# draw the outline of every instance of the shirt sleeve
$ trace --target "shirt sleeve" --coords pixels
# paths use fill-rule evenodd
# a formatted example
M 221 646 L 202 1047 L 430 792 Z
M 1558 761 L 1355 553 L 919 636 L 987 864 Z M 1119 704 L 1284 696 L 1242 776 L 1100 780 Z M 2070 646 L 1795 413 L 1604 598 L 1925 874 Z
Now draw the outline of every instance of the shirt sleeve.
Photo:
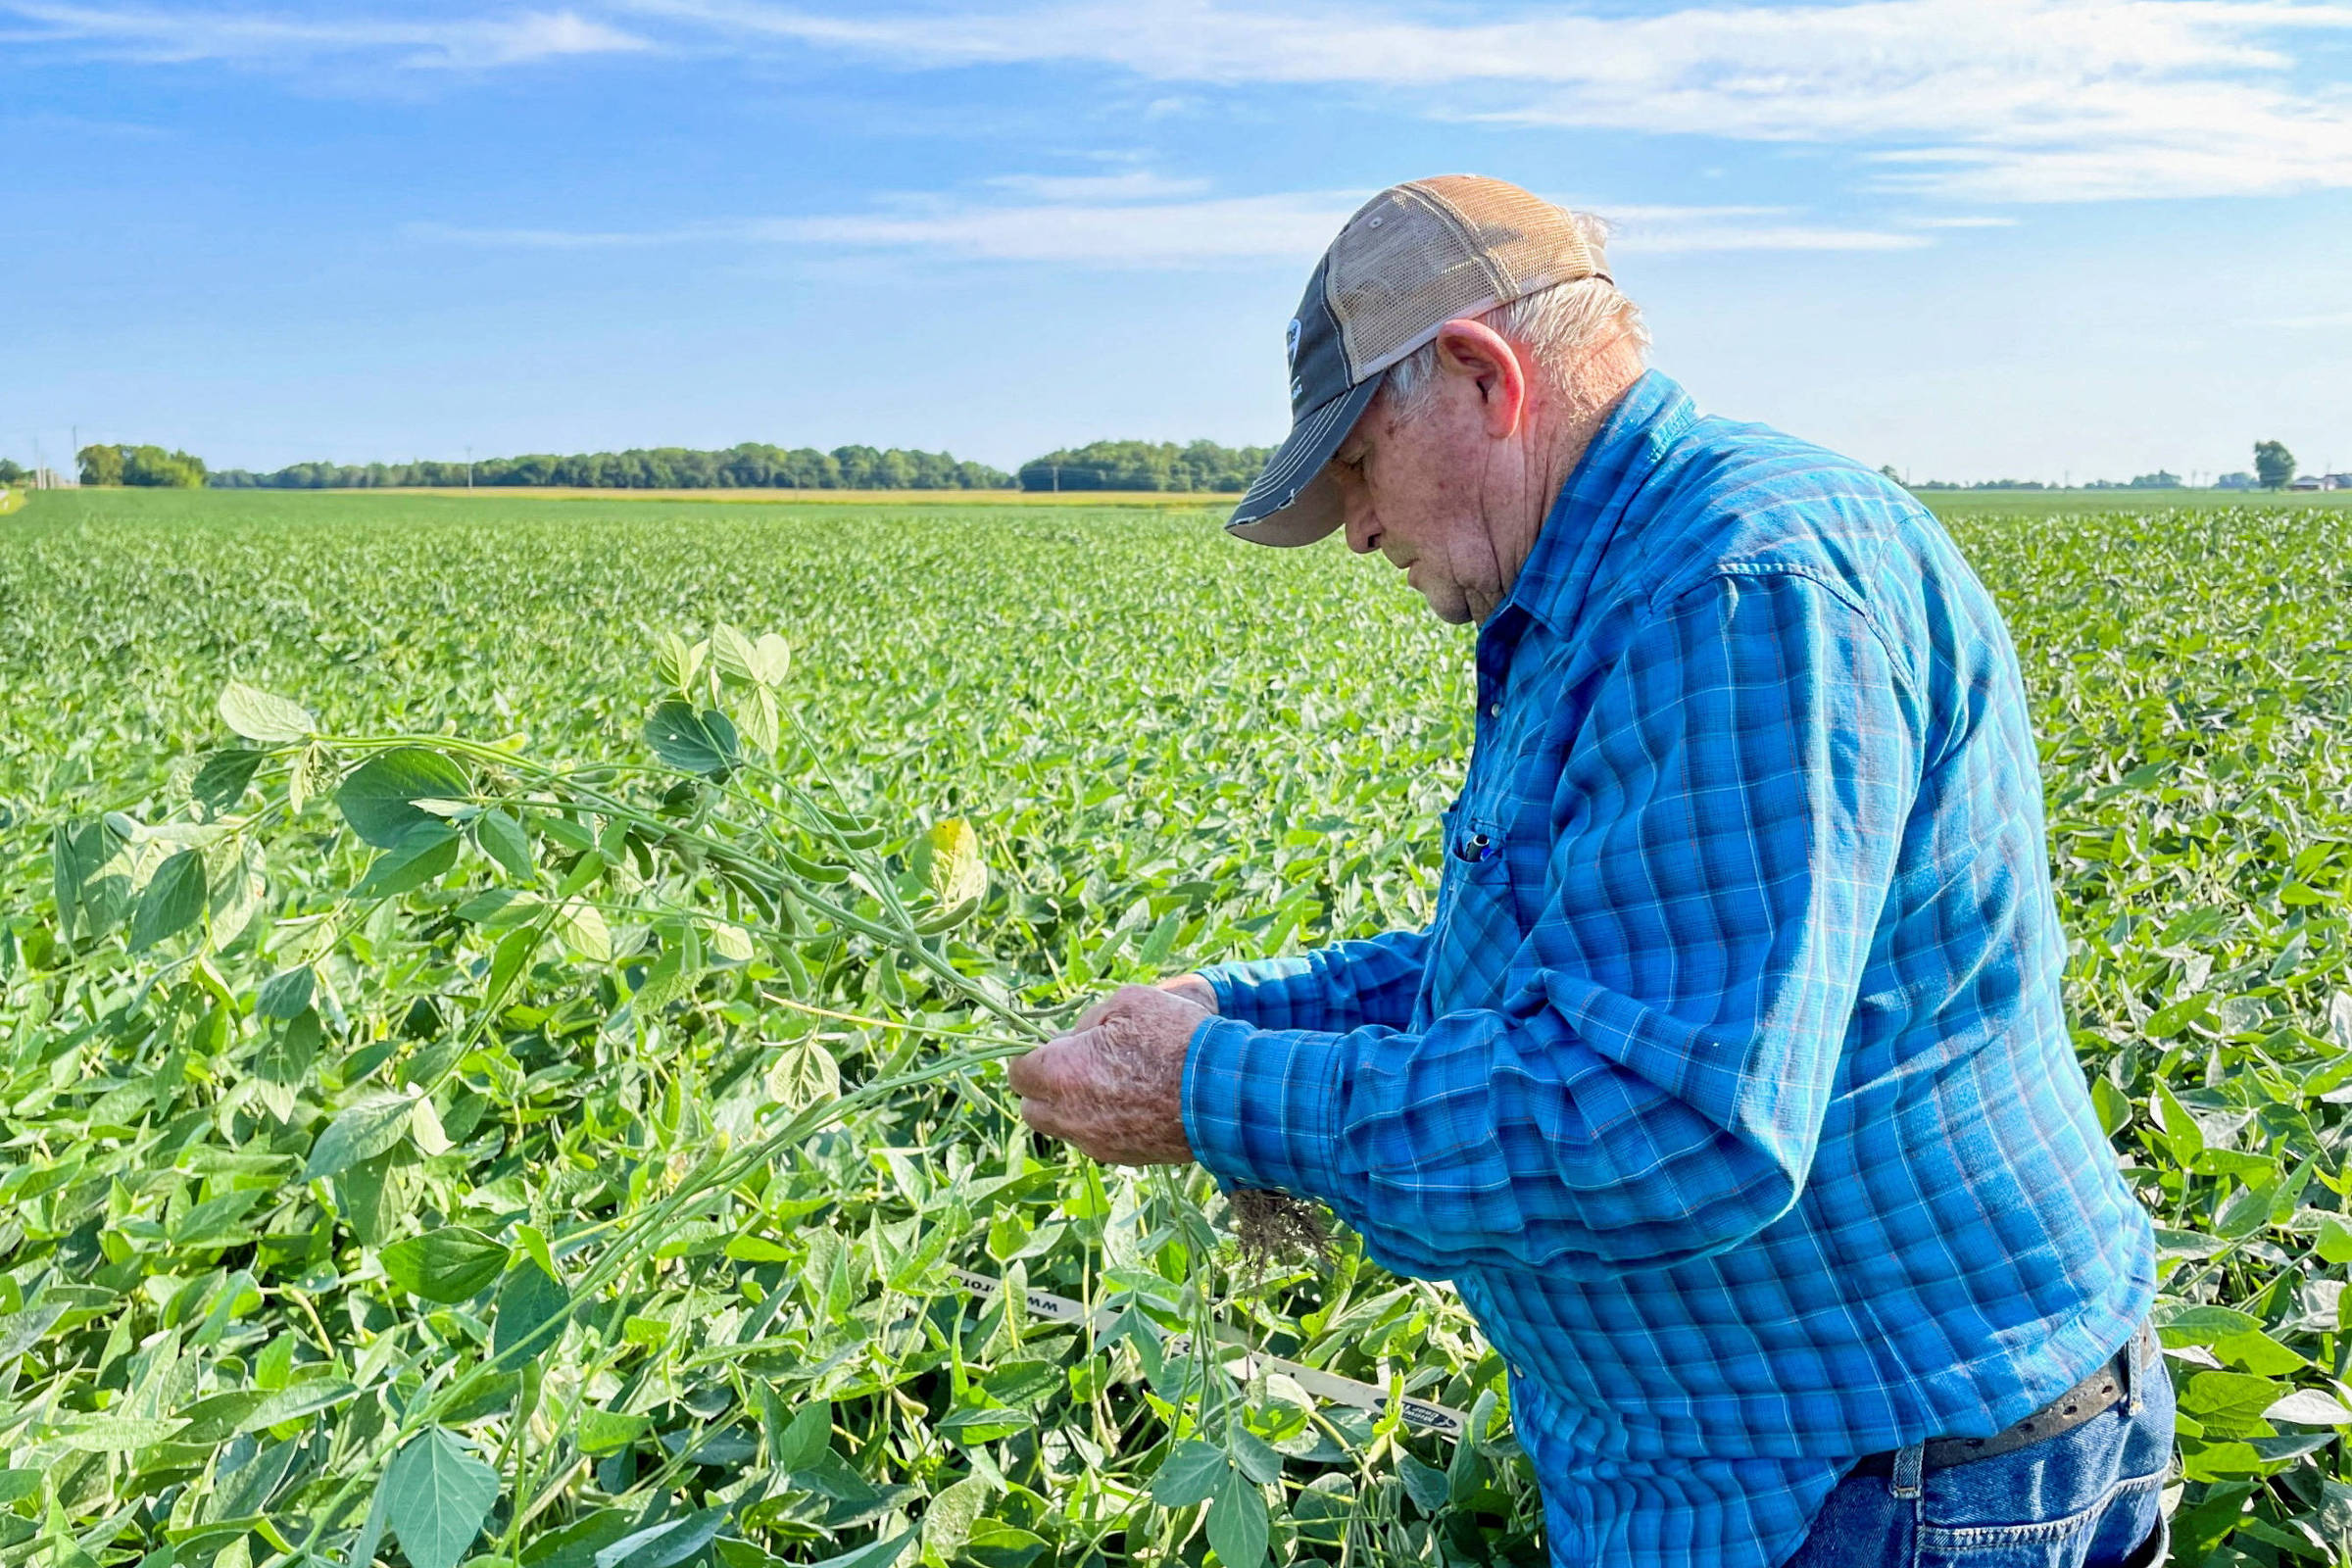
M 1652 612 L 1597 685 L 1559 777 L 1539 918 L 1509 959 L 1510 984 L 1496 1006 L 1445 1014 L 1419 1035 L 1371 1024 L 1348 1029 L 1264 1028 L 1222 1017 L 1202 1023 L 1187 1055 L 1185 1128 L 1201 1162 L 1229 1185 L 1283 1190 L 1326 1201 L 1393 1271 L 1441 1278 L 1472 1266 L 1547 1266 L 1593 1274 L 1680 1262 L 1733 1247 L 1788 1210 L 1805 1180 L 1920 777 L 1922 718 L 1869 619 L 1835 591 L 1800 574 L 1779 572 L 1715 576 Z
M 1396 931 L 1369 939 L 1342 942 L 1297 956 L 1208 966 L 1200 971 L 1216 995 L 1219 1014 L 1263 1028 L 1345 1032 L 1368 1025 L 1401 1027 L 1410 1021 L 1422 978 L 1427 936 L 1419 931 Z

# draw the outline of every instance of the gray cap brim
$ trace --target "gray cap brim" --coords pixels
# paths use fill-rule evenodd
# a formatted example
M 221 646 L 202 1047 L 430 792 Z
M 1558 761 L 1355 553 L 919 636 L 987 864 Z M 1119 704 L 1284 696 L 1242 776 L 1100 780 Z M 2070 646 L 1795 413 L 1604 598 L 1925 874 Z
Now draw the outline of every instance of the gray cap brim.
M 1376 374 L 1298 417 L 1290 433 L 1228 520 L 1228 532 L 1253 542 L 1280 547 L 1303 546 L 1317 541 L 1343 525 L 1344 514 L 1339 488 L 1324 470 L 1385 379 L 1385 372 Z

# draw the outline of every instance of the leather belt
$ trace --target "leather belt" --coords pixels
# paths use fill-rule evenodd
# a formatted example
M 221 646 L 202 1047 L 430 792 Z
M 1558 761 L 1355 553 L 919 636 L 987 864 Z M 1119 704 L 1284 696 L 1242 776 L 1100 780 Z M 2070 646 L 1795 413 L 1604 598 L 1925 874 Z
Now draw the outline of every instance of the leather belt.
M 1925 1443 L 1922 1469 L 1936 1470 L 1998 1456 L 2050 1439 L 2082 1425 L 2113 1407 L 2125 1397 L 2134 1366 L 2143 1370 L 2154 1366 L 2162 1354 L 2152 1327 L 2143 1321 L 2127 1344 L 2107 1362 L 2051 1402 L 1988 1438 L 1938 1438 Z M 1895 1451 L 1867 1455 L 1847 1473 L 1890 1478 L 1894 1472 Z

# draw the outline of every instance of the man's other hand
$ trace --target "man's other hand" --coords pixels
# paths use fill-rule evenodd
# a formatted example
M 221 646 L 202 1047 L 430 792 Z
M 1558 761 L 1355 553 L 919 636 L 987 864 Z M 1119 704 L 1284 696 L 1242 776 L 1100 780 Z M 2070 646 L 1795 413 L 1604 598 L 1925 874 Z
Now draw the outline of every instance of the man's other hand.
M 1213 1012 L 1214 993 L 1198 976 L 1186 975 L 1153 987 L 1128 986 L 1089 1007 L 1073 1030 L 1010 1063 L 1009 1080 L 1022 1099 L 1021 1114 L 1035 1130 L 1071 1144 L 1099 1161 L 1129 1165 L 1190 1162 L 1194 1156 L 1182 1127 L 1181 1099 L 1185 1060 L 1193 1031 Z

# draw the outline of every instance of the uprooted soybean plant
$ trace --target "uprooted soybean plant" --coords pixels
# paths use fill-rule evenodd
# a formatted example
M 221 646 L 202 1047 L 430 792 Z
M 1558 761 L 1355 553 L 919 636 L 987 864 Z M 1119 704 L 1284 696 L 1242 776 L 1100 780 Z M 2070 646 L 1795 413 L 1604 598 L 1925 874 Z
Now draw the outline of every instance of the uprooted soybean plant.
M 59 495 L 11 519 L 0 605 L 26 634 L 3 648 L 0 1112 L 0 1563 L 727 1565 L 1340 1561 L 1539 1562 L 1536 1494 L 1510 1439 L 1499 1365 L 1444 1289 L 1383 1277 L 1344 1237 L 1327 1264 L 1245 1264 L 1207 1179 L 1103 1171 L 1021 1132 L 998 1067 L 1114 983 L 1427 919 L 1435 872 L 1428 818 L 1460 779 L 1465 646 L 1336 553 L 1224 552 L 1205 517 L 270 497 Z M 2013 620 L 2042 733 L 2077 1032 L 2102 1115 L 2162 1230 L 2165 1337 L 2182 1393 L 2184 1471 L 2173 1488 L 2177 1562 L 2328 1562 L 2352 1534 L 2346 1432 L 2352 1017 L 2344 905 L 2352 844 L 2343 514 L 2252 511 L 1962 519 L 1955 530 Z M 1320 1397 L 1245 1347 L 1378 1388 L 1371 1409 Z M 1466 1413 L 1466 1442 L 1414 1425 L 1407 1396 Z M 1074 1320 L 1029 1309 L 1030 1291 L 1079 1302 Z

